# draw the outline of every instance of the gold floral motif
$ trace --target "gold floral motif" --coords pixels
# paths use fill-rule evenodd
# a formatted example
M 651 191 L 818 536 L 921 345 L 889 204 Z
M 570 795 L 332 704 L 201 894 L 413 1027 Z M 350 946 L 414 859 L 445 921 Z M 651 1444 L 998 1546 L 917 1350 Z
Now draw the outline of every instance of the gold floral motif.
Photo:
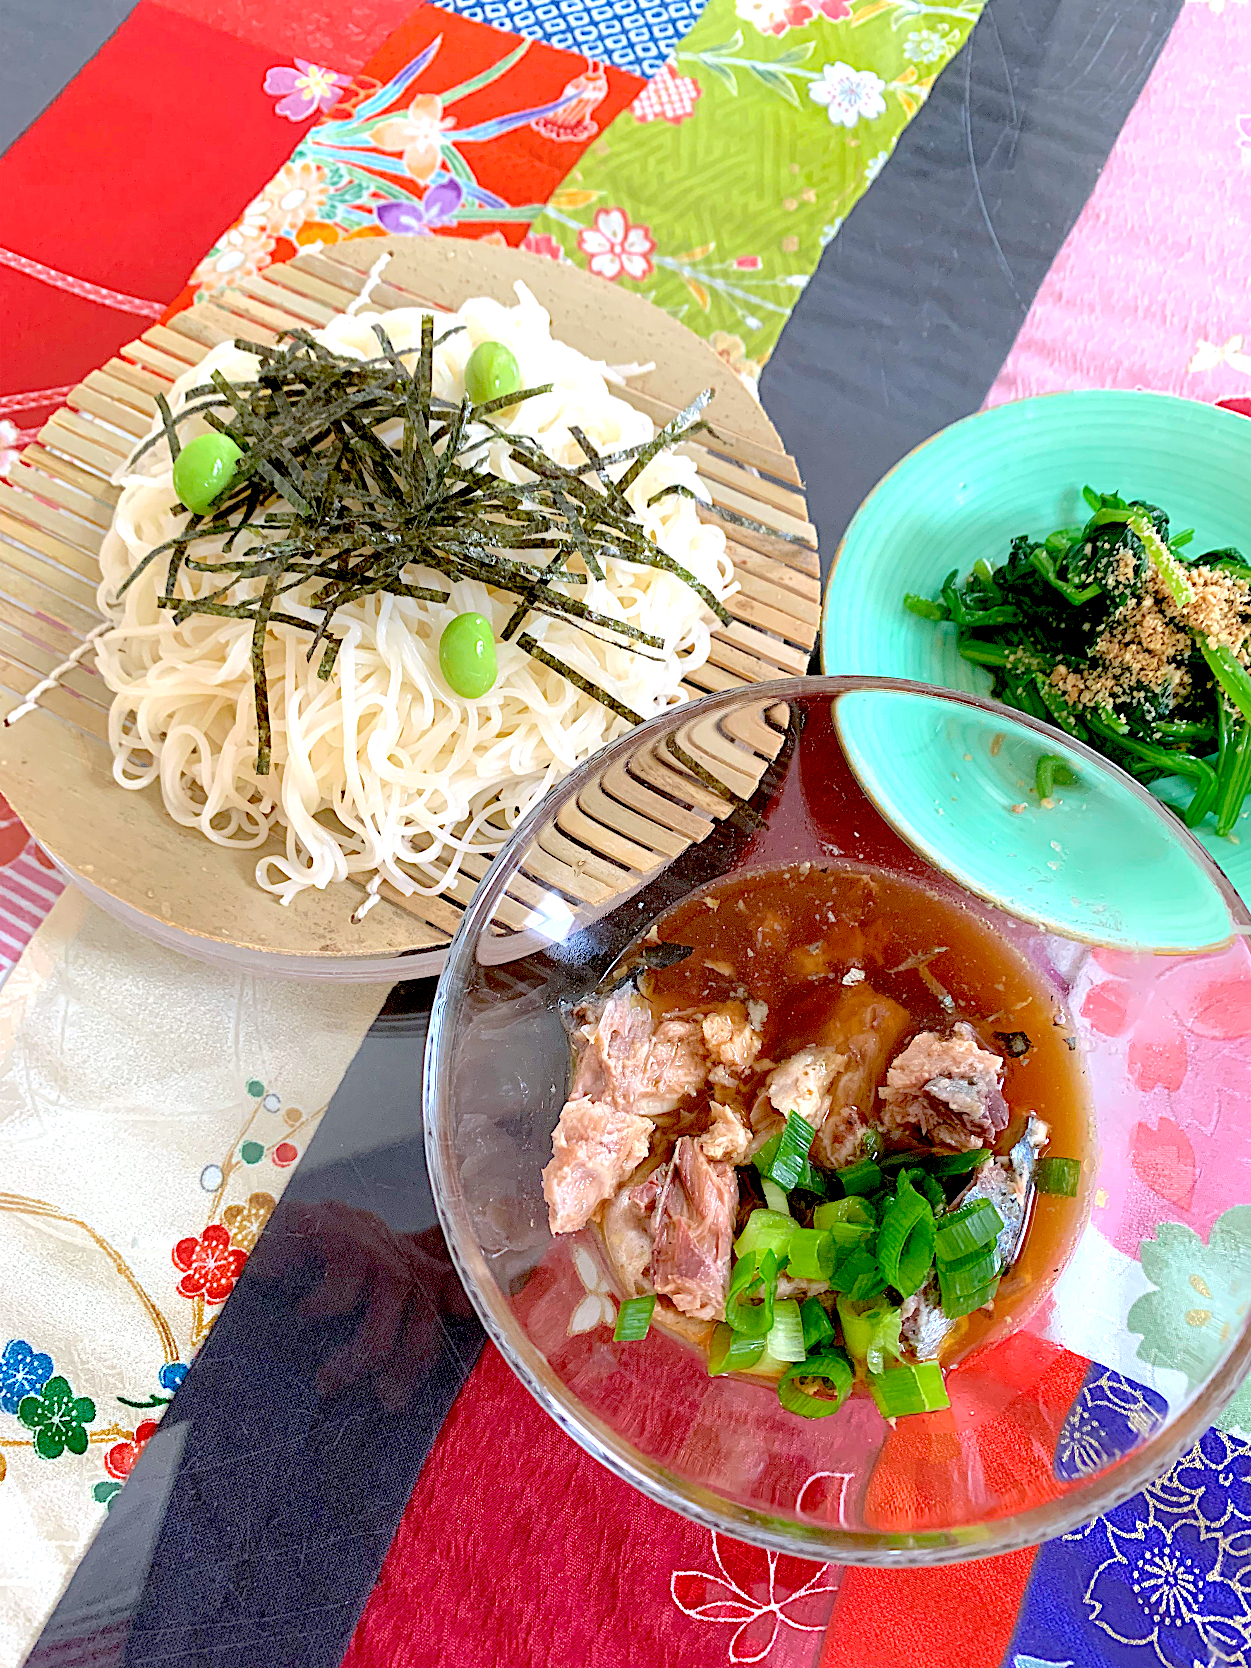
M 222 1214 L 222 1222 L 229 1233 L 232 1246 L 250 1253 L 276 1204 L 275 1198 L 267 1192 L 253 1192 L 244 1204 L 235 1204 L 227 1207 Z

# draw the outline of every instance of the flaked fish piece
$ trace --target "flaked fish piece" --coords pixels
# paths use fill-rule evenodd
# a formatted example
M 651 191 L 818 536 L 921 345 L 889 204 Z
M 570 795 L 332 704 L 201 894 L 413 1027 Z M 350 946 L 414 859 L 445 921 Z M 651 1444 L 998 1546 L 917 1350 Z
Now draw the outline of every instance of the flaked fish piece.
M 813 1141 L 812 1161 L 827 1168 L 837 1168 L 855 1161 L 866 1129 L 876 1121 L 875 1091 L 892 1053 L 911 1026 L 911 1016 L 900 1004 L 874 990 L 869 984 L 860 981 L 841 991 L 821 1029 L 821 1042 L 833 1046 L 843 1058 L 839 1069 L 830 1082 L 828 1104 Z
M 701 1026 L 702 1039 L 711 1062 L 714 1081 L 733 1081 L 750 1072 L 760 1052 L 762 1039 L 759 1029 L 752 1024 L 746 1004 L 737 1001 L 719 1004 L 704 1015 Z
M 635 989 L 623 987 L 599 1003 L 588 1004 L 578 1010 L 574 1041 L 578 1054 L 570 1099 L 587 1098 L 610 1102 L 622 1111 L 655 1118 L 673 1111 L 702 1088 L 708 1076 L 708 1059 L 699 1018 L 668 1018 L 655 1025 L 649 1004 Z
M 1038 1156 L 1049 1140 L 1049 1127 L 1031 1111 L 1025 1131 L 1007 1156 L 993 1158 L 980 1167 L 974 1180 L 948 1208 L 951 1213 L 978 1198 L 987 1198 L 999 1212 L 1004 1225 L 995 1243 L 1003 1270 L 1008 1269 L 1017 1256 L 1026 1226 L 1033 1189 L 1033 1174 Z M 932 1272 L 922 1288 L 901 1305 L 901 1340 L 918 1360 L 935 1360 L 946 1337 L 957 1323 L 942 1311 L 940 1288 L 936 1273 Z
M 887 1072 L 887 1085 L 879 1091 L 881 1120 L 887 1132 L 900 1134 L 915 1131 L 938 1146 L 967 1151 L 989 1144 L 1007 1125 L 1010 1113 L 1002 1094 L 1003 1058 L 982 1047 L 969 1023 L 961 1021 L 955 1025 L 951 1036 L 945 1038 L 932 1031 L 920 1032 L 895 1059 Z
M 979 1198 L 987 1198 L 999 1212 L 1004 1224 L 996 1242 L 1001 1264 L 1006 1269 L 1015 1260 L 1026 1227 L 1033 1190 L 1033 1176 L 1038 1156 L 1048 1143 L 1050 1136 L 1049 1126 L 1031 1111 L 1025 1131 L 1006 1157 L 998 1157 L 981 1166 L 973 1180 L 951 1207 L 953 1211 Z
M 919 1362 L 938 1358 L 942 1344 L 957 1322 L 949 1318 L 942 1310 L 940 1289 L 936 1275 L 932 1271 L 922 1288 L 904 1300 L 901 1306 L 900 1335 L 901 1343 Z
M 682 1137 L 676 1144 L 668 1174 L 655 1206 L 652 1225 L 653 1243 L 650 1270 L 653 1287 L 683 1313 L 704 1320 L 723 1320 L 728 1288 L 733 1231 L 738 1201 L 738 1179 L 733 1165 L 707 1159 L 692 1137 Z
M 604 1212 L 602 1228 L 606 1251 L 614 1270 L 628 1297 L 641 1296 L 650 1289 L 648 1278 L 653 1246 L 651 1225 L 654 1209 L 667 1176 L 667 1167 L 662 1163 L 643 1182 L 622 1186 Z
M 698 1147 L 708 1159 L 722 1161 L 737 1165 L 746 1163 L 752 1148 L 753 1133 L 742 1113 L 732 1106 L 713 1100 L 710 1104 L 711 1121 L 708 1128 L 696 1138 Z
M 549 1208 L 549 1225 L 553 1235 L 574 1232 L 584 1227 L 599 1207 L 612 1197 L 647 1156 L 654 1129 L 649 1119 L 621 1110 L 609 1102 L 580 1097 L 566 1102 L 553 1135 L 553 1157 L 543 1172 L 543 1192 Z

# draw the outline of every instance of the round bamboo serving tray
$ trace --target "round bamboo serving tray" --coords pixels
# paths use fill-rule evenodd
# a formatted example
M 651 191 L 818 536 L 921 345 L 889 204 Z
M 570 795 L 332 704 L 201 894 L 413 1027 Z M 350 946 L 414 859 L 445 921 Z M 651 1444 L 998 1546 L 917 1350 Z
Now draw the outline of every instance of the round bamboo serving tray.
M 350 920 L 364 894 L 354 882 L 303 893 L 287 908 L 258 889 L 253 878 L 258 852 L 231 852 L 174 823 L 163 810 L 158 787 L 128 793 L 114 784 L 106 731 L 110 695 L 94 668 L 88 635 L 101 620 L 95 601 L 99 548 L 119 492 L 108 479 L 153 421 L 156 396 L 219 342 L 237 336 L 271 342 L 291 327 L 319 327 L 354 301 L 383 250 L 392 256 L 368 301 L 378 311 L 424 304 L 453 310 L 475 294 L 512 302 L 515 280 L 523 279 L 552 317 L 554 335 L 606 363 L 654 363 L 619 393 L 661 425 L 706 387 L 716 390 L 707 414 L 716 434 L 687 445 L 714 500 L 705 517 L 724 526 L 740 588 L 728 605 L 733 622 L 714 633 L 709 661 L 685 684 L 691 696 L 805 672 L 820 623 L 819 563 L 798 472 L 760 406 L 708 346 L 648 301 L 563 263 L 463 239 L 397 238 L 359 240 L 295 258 L 151 329 L 79 385 L 0 485 L 0 787 L 41 846 L 92 896 L 167 942 L 221 960 L 288 971 L 411 976 L 436 970 L 488 860 L 471 858 L 446 894 L 405 898 L 388 886 L 359 924 Z M 548 868 L 517 884 L 516 930 L 547 887 L 592 904 L 618 897 L 732 808 L 668 754 L 572 808 L 550 843 Z M 736 793 L 750 793 L 781 742 L 772 725 L 738 736 L 693 724 L 682 746 Z M 39 694 L 37 709 L 9 718 L 54 671 L 57 684 Z M 748 517 L 777 533 L 751 531 L 718 516 L 722 510 Z

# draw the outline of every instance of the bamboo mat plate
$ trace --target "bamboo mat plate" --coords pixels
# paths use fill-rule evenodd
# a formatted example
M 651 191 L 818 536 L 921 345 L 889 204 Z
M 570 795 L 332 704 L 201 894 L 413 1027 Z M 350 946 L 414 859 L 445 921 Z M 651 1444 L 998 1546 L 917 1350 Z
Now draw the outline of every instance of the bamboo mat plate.
M 95 670 L 88 635 L 97 624 L 98 551 L 119 493 L 108 479 L 152 423 L 156 396 L 223 339 L 275 340 L 289 327 L 318 328 L 354 301 L 383 250 L 392 256 L 368 301 L 378 311 L 424 304 L 452 311 L 477 294 L 513 303 L 515 280 L 523 279 L 553 318 L 553 335 L 608 364 L 653 364 L 619 393 L 661 425 L 706 386 L 716 390 L 707 414 L 716 432 L 687 445 L 715 502 L 700 513 L 724 526 L 740 589 L 728 604 L 732 624 L 714 632 L 709 661 L 686 681 L 689 696 L 804 673 L 820 624 L 819 562 L 798 472 L 760 406 L 708 346 L 648 301 L 565 264 L 469 240 L 398 237 L 360 240 L 296 258 L 146 332 L 79 385 L 0 485 L 0 786 L 19 816 L 63 871 L 100 903 L 173 946 L 240 966 L 335 976 L 411 976 L 436 971 L 487 860 L 472 859 L 443 896 L 405 898 L 388 886 L 363 921 L 352 923 L 363 889 L 352 881 L 306 893 L 284 908 L 254 884 L 255 851 L 230 852 L 168 818 L 156 786 L 130 793 L 115 785 L 106 733 L 110 694 Z M 669 754 L 633 766 L 574 806 L 545 843 L 546 869 L 516 883 L 515 930 L 521 930 L 545 888 L 592 905 L 619 897 L 655 866 L 703 835 L 731 807 Z M 681 745 L 735 793 L 750 794 L 781 741 L 772 724 L 739 734 L 694 721 Z M 720 509 L 750 517 L 781 536 L 721 521 Z M 33 711 L 9 717 L 54 673 Z

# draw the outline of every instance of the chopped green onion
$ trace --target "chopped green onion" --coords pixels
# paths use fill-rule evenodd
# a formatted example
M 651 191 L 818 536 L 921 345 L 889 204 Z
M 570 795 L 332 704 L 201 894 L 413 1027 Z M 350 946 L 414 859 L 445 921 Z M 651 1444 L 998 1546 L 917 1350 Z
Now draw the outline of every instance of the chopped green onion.
M 1036 767 L 1036 791 L 1040 799 L 1051 798 L 1055 786 L 1072 786 L 1077 784 L 1078 779 L 1063 758 L 1057 755 L 1046 754 L 1039 757 Z
M 815 1129 L 798 1113 L 792 1111 L 781 1134 L 777 1150 L 765 1175 L 788 1192 L 799 1184 L 815 1134 Z
M 817 1205 L 813 1213 L 813 1226 L 820 1229 L 830 1229 L 836 1224 L 861 1225 L 871 1228 L 876 1225 L 877 1217 L 872 1203 L 864 1197 L 855 1195 Z
M 909 1182 L 928 1202 L 932 1211 L 936 1213 L 944 1211 L 947 1206 L 947 1197 L 940 1183 L 927 1172 L 921 1169 L 909 1169 L 901 1172 L 901 1177 L 906 1177 Z
M 940 1410 L 950 1406 L 941 1370 L 936 1363 L 923 1363 L 916 1365 L 902 1365 L 869 1375 L 869 1387 L 877 1406 L 883 1417 L 891 1419 L 912 1414 Z
M 755 1365 L 764 1353 L 765 1341 L 764 1337 L 748 1337 L 736 1332 L 727 1324 L 719 1323 L 715 1329 L 709 1353 L 709 1373 L 713 1376 L 736 1371 L 743 1371 Z
M 826 1417 L 838 1411 L 851 1389 L 854 1377 L 851 1366 L 842 1351 L 830 1349 L 790 1366 L 778 1385 L 779 1402 L 790 1412 L 809 1418 Z
M 952 1263 L 939 1263 L 938 1273 L 942 1308 L 947 1317 L 954 1319 L 971 1313 L 992 1299 L 997 1291 L 1000 1277 L 1000 1264 L 992 1244 Z
M 773 1212 L 789 1216 L 789 1202 L 786 1190 L 780 1186 L 766 1175 L 762 1180 L 762 1185 L 767 1205 Z
M 833 1271 L 837 1250 L 833 1232 L 826 1230 L 797 1228 L 791 1237 L 788 1249 L 788 1274 L 797 1279 L 815 1281 L 828 1281 Z
M 774 1301 L 779 1270 L 779 1260 L 771 1249 L 754 1251 L 738 1259 L 732 1271 L 726 1302 L 726 1321 L 736 1331 L 752 1337 L 766 1338 L 773 1324 Z
M 656 1301 L 655 1293 L 622 1301 L 614 1332 L 614 1341 L 629 1342 L 641 1341 L 647 1335 Z
M 979 1198 L 952 1214 L 941 1218 L 937 1225 L 935 1253 L 940 1265 L 950 1264 L 985 1246 L 993 1246 L 1004 1227 L 1003 1219 L 997 1209 L 987 1199 Z
M 768 1140 L 755 1155 L 753 1162 L 762 1177 L 777 1182 L 778 1178 L 774 1176 L 772 1168 L 783 1138 L 783 1132 L 779 1132 Z M 827 1190 L 824 1176 L 805 1158 L 799 1170 L 798 1179 L 793 1185 L 824 1197 Z M 790 1191 L 790 1187 L 782 1181 L 783 1190 Z
M 856 1301 L 872 1298 L 885 1289 L 887 1282 L 882 1274 L 876 1257 L 870 1249 L 857 1247 L 842 1256 L 830 1278 L 831 1289 L 844 1293 Z
M 939 1176 L 961 1174 L 976 1168 L 993 1156 L 991 1148 L 981 1148 L 968 1151 L 946 1155 L 937 1156 L 929 1160 L 927 1166 L 932 1174 Z
M 881 1371 L 884 1366 L 887 1353 L 897 1358 L 901 1354 L 900 1336 L 901 1310 L 881 1298 L 859 1303 L 844 1295 L 838 1298 L 838 1312 L 845 1345 L 852 1358 L 866 1363 L 870 1371 Z
M 805 1350 L 811 1353 L 820 1350 L 824 1345 L 835 1341 L 836 1333 L 827 1311 L 818 1297 L 814 1296 L 804 1301 L 800 1308 Z
M 864 1224 L 836 1221 L 820 1231 L 830 1236 L 838 1254 L 855 1246 L 866 1245 L 875 1230 Z
M 792 1237 L 799 1227 L 791 1215 L 768 1209 L 757 1209 L 752 1212 L 734 1245 L 735 1255 L 742 1258 L 756 1251 L 772 1250 L 779 1259 L 785 1258 Z
M 984 1285 L 963 1295 L 958 1295 L 947 1288 L 940 1273 L 940 1289 L 942 1296 L 942 1309 L 949 1318 L 956 1319 L 972 1313 L 981 1308 L 995 1297 L 1001 1277 L 997 1273 Z
M 884 1149 L 884 1139 L 880 1131 L 875 1129 L 868 1129 L 861 1140 L 861 1156 L 875 1161 L 879 1160 Z
M 1061 1157 L 1046 1157 L 1037 1162 L 1033 1178 L 1036 1189 L 1043 1193 L 1072 1197 L 1077 1194 L 1081 1169 L 1080 1161 Z
M 977 1290 L 989 1282 L 1000 1271 L 997 1253 L 993 1245 L 988 1248 L 980 1249 L 956 1261 L 939 1265 L 939 1276 L 944 1292 L 954 1293 L 958 1297 Z
M 923 1283 L 934 1256 L 935 1234 L 933 1212 L 926 1199 L 919 1194 L 905 1176 L 901 1176 L 895 1199 L 884 1213 L 877 1243 L 877 1261 L 884 1279 L 906 1297 L 918 1290 Z
M 882 1182 L 882 1172 L 877 1163 L 868 1159 L 863 1159 L 850 1166 L 835 1172 L 847 1195 L 870 1195 L 878 1191 Z
M 767 1336 L 766 1351 L 776 1360 L 790 1362 L 803 1361 L 806 1351 L 800 1307 L 795 1299 L 784 1299 L 775 1301 L 773 1324 Z

